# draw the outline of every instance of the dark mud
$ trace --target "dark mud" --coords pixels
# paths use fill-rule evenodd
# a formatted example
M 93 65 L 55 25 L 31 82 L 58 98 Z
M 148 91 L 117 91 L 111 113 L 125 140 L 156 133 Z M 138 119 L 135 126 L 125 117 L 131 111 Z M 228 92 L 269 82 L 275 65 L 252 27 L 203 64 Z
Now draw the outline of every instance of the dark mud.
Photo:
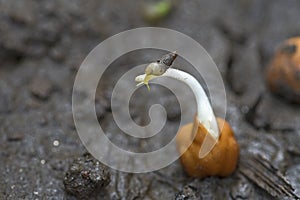
M 150 25 L 145 21 L 141 12 L 142 3 L 133 4 L 130 0 L 119 1 L 115 0 L 91 1 L 76 0 L 71 2 L 67 0 L 43 1 L 30 0 L 26 1 L 18 1 L 2 0 L 0 4 L 0 109 L 0 168 L 2 176 L 0 180 L 0 199 L 77 199 L 67 193 L 63 183 L 65 175 L 74 160 L 86 152 L 77 135 L 72 118 L 71 99 L 73 83 L 76 71 L 89 51 L 106 38 L 121 31 L 131 28 Z M 205 1 L 191 0 L 189 1 L 177 1 L 170 14 L 165 18 L 157 22 L 157 26 L 171 28 L 187 34 L 202 44 L 210 54 L 218 66 L 223 77 L 227 92 L 227 118 L 234 130 L 241 149 L 241 159 L 246 159 L 255 154 L 261 154 L 287 178 L 295 189 L 295 194 L 300 195 L 299 171 L 300 167 L 300 106 L 291 104 L 280 98 L 270 94 L 265 85 L 264 74 L 265 67 L 277 45 L 286 38 L 300 35 L 300 2 L 296 0 L 253 0 L 223 0 Z M 144 174 L 129 174 L 110 170 L 111 180 L 108 186 L 96 195 L 94 199 L 248 199 L 274 199 L 269 193 L 247 178 L 238 170 L 231 177 L 221 179 L 216 177 L 199 180 L 186 177 L 178 161 L 165 168 L 155 172 Z M 121 134 L 113 122 L 109 102 L 113 84 L 126 71 L 136 64 L 148 62 L 160 57 L 161 52 L 147 50 L 128 55 L 113 64 L 104 79 L 100 81 L 96 102 L 98 119 L 108 133 L 108 137 L 117 144 L 121 141 L 138 151 L 136 142 Z M 168 113 L 168 121 L 163 135 L 158 136 L 162 143 L 168 142 L 178 129 L 179 111 L 175 108 L 178 103 L 173 95 L 163 88 L 155 87 L 151 90 L 157 95 L 147 96 L 147 90 L 138 98 L 133 99 L 131 112 L 135 121 L 140 124 L 147 123 L 148 116 L 142 108 L 147 97 L 150 105 L 158 102 L 165 106 Z M 149 144 L 141 142 L 138 147 L 145 149 L 159 148 L 161 144 L 152 144 L 150 140 Z

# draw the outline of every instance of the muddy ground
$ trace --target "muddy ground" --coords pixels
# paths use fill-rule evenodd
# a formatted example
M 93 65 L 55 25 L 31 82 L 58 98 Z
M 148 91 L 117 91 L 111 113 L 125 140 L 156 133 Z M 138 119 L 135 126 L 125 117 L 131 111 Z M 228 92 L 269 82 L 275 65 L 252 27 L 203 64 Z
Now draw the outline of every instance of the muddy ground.
M 0 5 L 0 153 L 1 160 L 0 199 L 77 199 L 66 193 L 63 182 L 66 171 L 72 162 L 86 152 L 77 135 L 72 118 L 71 100 L 72 88 L 76 71 L 89 51 L 106 38 L 121 31 L 137 27 L 154 25 L 145 21 L 141 12 L 142 4 L 127 0 L 119 1 L 115 0 L 89 1 L 79 0 L 71 1 L 65 0 L 43 1 L 31 0 L 21 1 L 1 0 Z M 272 95 L 265 87 L 264 70 L 275 48 L 280 42 L 289 37 L 300 35 L 300 2 L 296 0 L 219 0 L 207 1 L 197 0 L 181 1 L 177 0 L 169 15 L 155 24 L 155 26 L 170 28 L 187 34 L 202 44 L 210 54 L 218 66 L 223 77 L 227 94 L 227 118 L 234 130 L 241 149 L 241 160 L 246 159 L 255 154 L 261 154 L 289 180 L 297 195 L 300 195 L 300 106 L 291 104 L 280 98 Z M 202 181 L 187 177 L 178 161 L 165 168 L 155 172 L 144 174 L 129 174 L 110 170 L 112 181 L 93 198 L 98 199 L 247 199 L 274 199 L 271 195 L 248 178 L 239 170 L 228 178 L 208 178 Z M 104 85 L 99 86 L 96 105 L 99 121 L 111 135 L 112 140 L 117 143 L 121 141 L 130 144 L 130 137 L 115 136 L 120 130 L 113 124 L 109 103 L 109 98 L 112 88 L 113 77 L 122 76 L 122 70 L 113 70 L 101 81 Z M 169 114 L 166 138 L 173 134 L 180 110 L 176 109 L 177 102 L 171 94 L 161 100 Z M 127 70 L 136 63 L 151 61 L 152 57 L 141 52 L 139 57 L 129 55 L 113 66 Z M 136 106 L 132 108 L 137 122 L 144 122 L 148 119 L 145 113 L 140 111 L 141 101 L 134 97 Z M 155 90 L 159 94 L 167 93 L 162 87 Z

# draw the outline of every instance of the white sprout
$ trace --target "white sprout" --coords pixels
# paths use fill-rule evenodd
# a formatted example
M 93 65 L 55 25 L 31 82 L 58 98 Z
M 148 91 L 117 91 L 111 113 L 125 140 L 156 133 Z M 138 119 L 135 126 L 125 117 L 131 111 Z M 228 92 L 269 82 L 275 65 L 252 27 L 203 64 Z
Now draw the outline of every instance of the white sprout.
M 134 80 L 140 83 L 137 85 L 145 84 L 148 88 L 149 90 L 148 82 L 153 79 L 155 78 L 162 77 L 169 77 L 180 81 L 186 84 L 192 91 L 193 92 L 196 99 L 197 107 L 197 117 L 199 121 L 207 130 L 215 140 L 218 140 L 220 134 L 216 119 L 213 111 L 207 96 L 204 90 L 198 81 L 191 75 L 183 71 L 177 69 L 169 68 L 165 70 L 165 72 L 160 75 L 145 74 L 137 76 Z

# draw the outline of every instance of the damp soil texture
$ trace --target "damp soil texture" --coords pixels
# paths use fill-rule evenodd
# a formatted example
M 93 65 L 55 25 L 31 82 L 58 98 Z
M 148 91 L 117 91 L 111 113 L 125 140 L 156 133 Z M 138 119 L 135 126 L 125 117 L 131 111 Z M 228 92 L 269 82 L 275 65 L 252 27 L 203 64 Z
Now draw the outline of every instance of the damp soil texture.
M 300 195 L 300 107 L 270 93 L 265 84 L 264 74 L 266 66 L 276 46 L 285 39 L 300 34 L 300 2 L 296 0 L 206 0 L 173 1 L 173 6 L 154 21 L 144 16 L 144 1 L 114 0 L 91 1 L 79 0 L 72 1 L 66 0 L 40 1 L 34 0 L 19 1 L 0 0 L 0 7 L 0 190 L 0 199 L 80 199 L 82 194 L 92 195 L 89 199 L 147 199 L 151 200 L 170 199 L 293 199 Z M 136 174 L 124 173 L 105 168 L 95 160 L 85 160 L 86 151 L 77 134 L 72 117 L 72 88 L 77 70 L 84 58 L 96 45 L 110 36 L 128 29 L 143 26 L 156 26 L 170 28 L 185 33 L 200 43 L 209 53 L 219 68 L 226 88 L 227 102 L 227 120 L 231 124 L 241 148 L 238 170 L 232 175 L 226 178 L 213 177 L 201 180 L 191 178 L 186 175 L 178 160 L 162 170 L 144 174 Z M 110 104 L 110 98 L 115 81 L 133 66 L 156 60 L 164 53 L 154 50 L 140 50 L 121 57 L 105 72 L 107 76 L 101 77 L 96 97 L 96 110 L 99 121 L 106 131 L 109 138 L 121 147 L 128 146 L 134 150 L 160 148 L 159 144 L 132 141 L 131 137 L 123 134 L 113 121 Z M 167 113 L 167 121 L 164 133 L 158 136 L 163 143 L 169 141 L 176 133 L 181 115 L 178 102 L 173 94 L 164 88 L 152 85 L 151 90 L 152 95 L 144 88 L 139 89 L 130 102 L 132 119 L 138 124 L 147 124 L 149 120 L 147 108 L 154 103 L 159 103 L 164 106 Z M 72 180 L 85 184 L 79 188 L 73 188 Z M 101 188 L 93 194 L 94 188 Z M 92 167 L 99 167 L 100 172 Z

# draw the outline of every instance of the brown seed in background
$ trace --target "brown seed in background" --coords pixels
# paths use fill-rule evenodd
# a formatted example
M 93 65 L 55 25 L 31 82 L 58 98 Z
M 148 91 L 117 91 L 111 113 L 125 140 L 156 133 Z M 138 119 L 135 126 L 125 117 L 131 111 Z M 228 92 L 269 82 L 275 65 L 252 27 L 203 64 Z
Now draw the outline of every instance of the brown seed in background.
M 296 38 L 291 38 L 283 42 L 276 51 L 274 56 L 271 61 L 267 69 L 266 77 L 268 86 L 272 92 L 281 96 L 292 102 L 300 103 L 300 37 L 294 37 Z

